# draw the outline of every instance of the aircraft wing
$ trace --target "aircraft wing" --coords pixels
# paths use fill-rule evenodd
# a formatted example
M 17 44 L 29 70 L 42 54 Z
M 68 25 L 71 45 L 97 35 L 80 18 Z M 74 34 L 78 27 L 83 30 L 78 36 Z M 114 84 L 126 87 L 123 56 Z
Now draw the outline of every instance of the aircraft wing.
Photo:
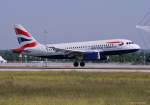
M 83 54 L 87 52 L 103 52 L 103 50 L 99 51 L 101 50 L 92 50 L 94 49 L 90 50 L 82 50 L 78 49 L 74 50 L 70 50 L 62 49 L 54 47 L 48 47 L 54 50 L 55 52 L 59 53 L 63 53 L 64 55 L 68 55 L 67 56 L 72 58 L 73 56 L 73 58 L 76 57 L 74 58 L 79 57 L 83 57 Z

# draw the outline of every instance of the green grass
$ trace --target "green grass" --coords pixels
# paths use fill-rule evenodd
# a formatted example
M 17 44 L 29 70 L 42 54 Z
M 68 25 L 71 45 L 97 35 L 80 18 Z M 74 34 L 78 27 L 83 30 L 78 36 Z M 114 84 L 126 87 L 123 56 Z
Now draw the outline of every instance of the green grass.
M 64 72 L 44 71 L 24 72 L 18 71 L 16 72 L 0 71 L 0 105 L 150 105 L 150 73 L 96 73 L 76 72 Z

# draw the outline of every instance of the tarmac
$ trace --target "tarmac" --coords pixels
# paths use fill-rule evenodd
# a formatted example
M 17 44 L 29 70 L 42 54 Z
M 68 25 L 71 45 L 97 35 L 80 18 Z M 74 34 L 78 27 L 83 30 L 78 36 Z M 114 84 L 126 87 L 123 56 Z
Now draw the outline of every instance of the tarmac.
M 73 71 L 90 72 L 148 72 L 146 73 L 150 72 L 150 65 L 137 65 L 127 64 L 111 63 L 86 63 L 86 66 L 84 67 L 73 67 L 72 63 L 56 63 L 52 62 L 46 63 L 41 62 L 39 63 L 6 63 L 0 64 L 0 71 Z

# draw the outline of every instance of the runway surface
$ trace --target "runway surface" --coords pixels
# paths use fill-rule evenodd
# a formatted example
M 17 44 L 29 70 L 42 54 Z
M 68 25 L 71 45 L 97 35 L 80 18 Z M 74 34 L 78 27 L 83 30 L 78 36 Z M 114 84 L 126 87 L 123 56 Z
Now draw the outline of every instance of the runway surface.
M 73 71 L 90 72 L 150 72 L 150 65 L 138 65 L 124 64 L 120 64 L 114 63 L 115 64 L 110 63 L 112 64 L 102 63 L 87 63 L 85 67 L 74 67 L 73 68 L 72 63 L 54 63 L 50 62 L 52 63 L 12 63 L 0 64 L 0 71 Z

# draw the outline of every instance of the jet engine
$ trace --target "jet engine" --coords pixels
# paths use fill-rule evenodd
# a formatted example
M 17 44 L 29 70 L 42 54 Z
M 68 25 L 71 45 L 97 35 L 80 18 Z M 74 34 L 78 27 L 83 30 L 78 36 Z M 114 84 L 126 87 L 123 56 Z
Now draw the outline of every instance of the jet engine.
M 87 52 L 83 54 L 83 59 L 86 60 L 107 60 L 107 55 L 106 57 L 103 53 L 97 52 Z

